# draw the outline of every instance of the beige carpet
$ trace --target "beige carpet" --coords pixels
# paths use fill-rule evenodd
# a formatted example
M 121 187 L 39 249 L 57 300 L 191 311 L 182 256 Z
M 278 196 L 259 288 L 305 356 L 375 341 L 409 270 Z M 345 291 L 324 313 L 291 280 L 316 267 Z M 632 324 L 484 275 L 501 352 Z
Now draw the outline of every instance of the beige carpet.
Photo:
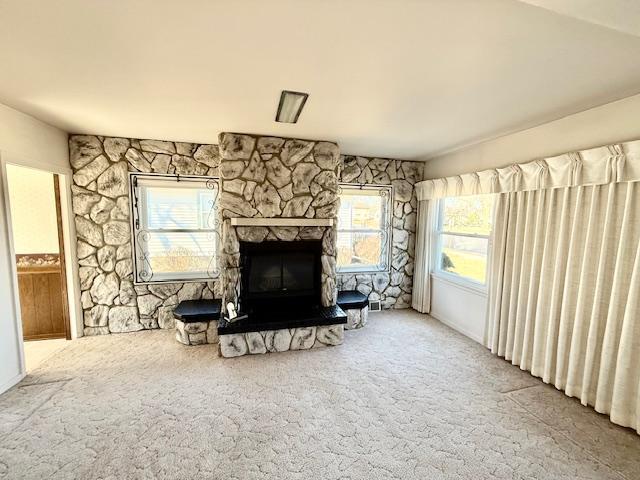
M 72 342 L 18 386 L 0 397 L 0 478 L 21 479 L 276 479 L 640 479 L 640 437 L 542 383 L 431 318 L 409 311 L 372 315 L 366 329 L 347 333 L 344 346 L 308 351 L 219 359 L 213 346 L 186 347 L 176 343 L 171 332 L 157 331 L 87 338 Z

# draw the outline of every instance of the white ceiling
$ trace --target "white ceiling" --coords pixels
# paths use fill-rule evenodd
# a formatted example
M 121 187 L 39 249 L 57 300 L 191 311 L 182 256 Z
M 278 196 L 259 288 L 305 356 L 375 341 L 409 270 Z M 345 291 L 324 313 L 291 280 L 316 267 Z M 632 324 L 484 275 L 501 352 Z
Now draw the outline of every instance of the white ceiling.
M 71 132 L 214 143 L 220 130 L 337 140 L 344 153 L 418 159 L 504 133 L 519 130 L 640 92 L 640 38 L 630 34 L 640 25 L 624 15 L 613 15 L 593 7 L 597 0 L 530 0 L 538 6 L 514 0 L 322 0 L 220 0 L 118 0 L 0 0 L 0 101 Z M 273 122 L 281 89 L 305 91 L 311 95 L 297 125 L 286 125 Z M 624 10 L 627 0 L 606 0 Z M 562 5 L 555 13 L 549 5 Z

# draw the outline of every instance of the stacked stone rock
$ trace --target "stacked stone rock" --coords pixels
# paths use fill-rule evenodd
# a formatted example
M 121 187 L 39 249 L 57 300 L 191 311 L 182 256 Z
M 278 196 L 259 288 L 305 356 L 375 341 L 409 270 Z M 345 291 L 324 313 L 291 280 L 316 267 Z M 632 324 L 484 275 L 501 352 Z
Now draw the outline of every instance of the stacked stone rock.
M 360 308 L 349 309 L 345 311 L 347 315 L 347 323 L 344 328 L 348 330 L 353 330 L 363 328 L 366 324 L 368 320 L 368 313 L 369 309 L 368 305 Z
M 218 324 L 217 320 L 194 322 L 184 322 L 178 319 L 175 320 L 176 328 L 176 340 L 185 345 L 193 345 L 214 344 L 218 344 L 218 331 L 217 333 Z
M 260 218 L 307 218 L 336 219 L 339 205 L 338 194 L 338 179 L 339 159 L 338 146 L 334 143 L 223 133 L 220 137 L 220 168 L 221 186 L 220 205 L 223 221 L 223 306 L 238 299 L 240 277 L 239 264 L 240 258 L 239 241 L 261 242 L 270 240 L 291 241 L 307 239 L 322 239 L 322 305 L 327 306 L 336 305 L 336 276 L 335 227 L 232 227 L 230 219 L 235 217 Z
M 297 328 L 224 335 L 220 335 L 220 351 L 223 357 L 230 358 L 250 354 L 263 354 L 269 352 L 282 352 L 292 350 L 304 350 L 315 348 L 340 345 L 344 339 L 344 330 L 343 325 L 301 327 Z
M 173 309 L 180 301 L 213 297 L 218 288 L 216 282 L 162 284 L 138 286 L 133 285 L 128 171 L 191 175 L 218 176 L 219 159 L 217 145 L 202 145 L 187 143 L 77 135 L 72 135 L 69 140 L 71 165 L 73 169 L 72 199 L 76 225 L 81 301 L 84 315 L 85 335 L 105 334 L 155 328 L 175 328 Z
M 422 180 L 423 164 L 418 162 L 402 161 L 389 159 L 348 156 L 343 156 L 341 160 L 340 182 L 362 184 L 393 185 L 392 250 L 391 269 L 389 273 L 363 274 L 338 274 L 337 279 L 338 290 L 357 290 L 369 296 L 369 301 L 380 301 L 383 308 L 408 308 L 411 304 L 411 297 L 413 280 L 417 201 L 414 184 Z

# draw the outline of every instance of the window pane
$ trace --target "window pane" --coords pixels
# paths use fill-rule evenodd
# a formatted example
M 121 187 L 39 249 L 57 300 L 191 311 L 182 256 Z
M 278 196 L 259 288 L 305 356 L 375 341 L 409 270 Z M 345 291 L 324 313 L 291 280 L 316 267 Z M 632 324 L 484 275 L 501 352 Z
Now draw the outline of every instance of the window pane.
M 198 188 L 194 189 L 159 186 L 160 187 L 145 187 L 146 199 L 147 229 L 207 229 L 214 220 L 209 216 L 213 214 L 214 191 Z
M 442 244 L 440 266 L 441 270 L 459 275 L 481 283 L 485 283 L 486 277 L 487 256 L 488 246 L 488 239 L 457 236 L 455 235 L 443 234 L 441 238 Z
M 382 237 L 382 232 L 365 232 L 367 233 L 338 231 L 337 236 L 337 263 L 338 267 L 370 268 L 377 269 L 381 263 Z
M 494 195 L 476 195 L 472 196 L 450 197 L 442 200 L 442 230 L 451 232 L 466 233 L 484 235 L 489 235 L 491 231 L 492 210 Z
M 361 188 L 342 184 L 340 196 L 340 209 L 338 213 L 338 224 L 337 233 L 338 251 L 337 266 L 342 272 L 372 270 L 379 271 L 388 268 L 389 260 L 388 238 L 390 234 L 389 215 L 390 211 L 391 187 Z
M 187 177 L 181 182 L 172 181 L 170 177 L 159 178 L 142 174 L 135 174 L 136 183 L 134 210 L 134 226 L 136 230 L 133 243 L 136 259 L 135 281 L 140 282 L 194 280 L 217 277 L 218 273 L 216 254 L 218 239 L 216 229 L 216 208 L 215 203 L 218 192 L 218 186 L 214 179 L 203 180 Z
M 343 193 L 340 197 L 340 208 L 338 218 L 338 229 L 379 229 L 381 228 L 384 211 L 383 206 L 384 197 L 376 191 L 370 194 L 357 194 Z
M 146 248 L 147 256 L 153 276 L 174 273 L 202 273 L 215 268 L 211 263 L 215 250 L 215 244 L 214 235 L 209 232 L 151 232 L 143 233 L 145 240 L 142 245 Z

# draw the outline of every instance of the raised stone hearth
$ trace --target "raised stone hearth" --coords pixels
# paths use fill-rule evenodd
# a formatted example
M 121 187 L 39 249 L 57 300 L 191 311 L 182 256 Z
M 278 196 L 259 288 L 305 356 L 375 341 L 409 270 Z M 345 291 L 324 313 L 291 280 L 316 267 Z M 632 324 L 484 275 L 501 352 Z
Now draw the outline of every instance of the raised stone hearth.
M 282 352 L 292 350 L 305 350 L 322 347 L 339 345 L 343 343 L 344 337 L 344 325 L 315 326 L 242 333 L 223 335 L 219 336 L 221 356 L 229 358 L 250 354 L 262 354 L 270 352 Z

